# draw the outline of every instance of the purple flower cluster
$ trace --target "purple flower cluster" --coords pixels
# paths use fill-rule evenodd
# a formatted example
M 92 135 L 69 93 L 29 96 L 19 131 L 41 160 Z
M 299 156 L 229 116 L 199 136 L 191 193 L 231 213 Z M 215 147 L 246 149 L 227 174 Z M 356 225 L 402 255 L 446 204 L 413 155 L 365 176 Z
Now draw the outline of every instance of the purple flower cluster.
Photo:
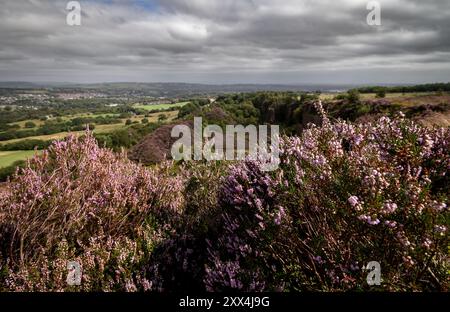
M 241 165 L 237 165 L 231 168 L 230 174 L 225 180 L 220 193 L 220 206 L 226 207 L 221 217 L 221 233 L 215 242 L 208 241 L 208 253 L 209 257 L 204 282 L 207 290 L 211 291 L 224 290 L 261 291 L 265 289 L 268 278 L 257 266 L 252 270 L 247 270 L 251 262 L 258 262 L 258 258 L 264 261 L 266 254 L 259 248 L 261 237 L 269 235 L 286 222 L 286 214 L 283 207 L 274 205 L 275 199 L 274 189 L 280 181 L 272 178 L 269 174 L 263 171 L 261 162 L 250 160 Z
M 181 213 L 184 203 L 182 192 L 184 186 L 182 178 L 170 175 L 164 165 L 150 170 L 127 160 L 125 155 L 115 154 L 110 150 L 99 148 L 91 133 L 87 133 L 84 138 L 70 137 L 64 141 L 56 142 L 41 156 L 37 156 L 29 161 L 26 167 L 14 176 L 6 192 L 0 199 L 0 235 L 4 248 L 1 253 L 7 256 L 11 270 L 36 270 L 30 263 L 38 263 L 46 268 L 42 261 L 46 258 L 45 251 L 53 251 L 63 239 L 71 246 L 81 252 L 85 267 L 95 267 L 94 263 L 98 257 L 93 255 L 89 257 L 89 249 L 102 250 L 101 246 L 91 247 L 93 239 L 106 250 L 110 240 L 123 241 L 126 246 L 124 252 L 133 252 L 135 242 L 126 240 L 143 236 L 149 219 L 164 220 L 168 215 L 172 218 Z M 87 273 L 84 278 L 90 278 Z
M 219 196 L 223 211 L 220 235 L 209 247 L 210 258 L 205 282 L 209 291 L 236 288 L 243 290 L 255 290 L 252 286 L 258 281 L 264 281 L 264 291 L 288 287 L 292 289 L 318 289 L 312 285 L 321 284 L 320 289 L 343 289 L 364 287 L 365 280 L 354 269 L 354 263 L 376 261 L 386 264 L 383 270 L 386 289 L 404 289 L 401 283 L 409 283 L 410 290 L 425 287 L 419 280 L 425 266 L 431 277 L 445 271 L 447 225 L 449 220 L 446 202 L 448 198 L 448 169 L 450 165 L 450 130 L 425 128 L 403 118 L 393 119 L 383 117 L 378 122 L 356 125 L 341 121 L 333 123 L 326 119 L 322 127 L 312 126 L 303 132 L 302 136 L 282 138 L 281 169 L 269 174 L 262 173 L 257 162 L 248 161 L 233 167 L 223 186 Z M 445 289 L 445 283 L 441 283 L 438 288 Z M 433 262 L 428 261 L 433 254 Z

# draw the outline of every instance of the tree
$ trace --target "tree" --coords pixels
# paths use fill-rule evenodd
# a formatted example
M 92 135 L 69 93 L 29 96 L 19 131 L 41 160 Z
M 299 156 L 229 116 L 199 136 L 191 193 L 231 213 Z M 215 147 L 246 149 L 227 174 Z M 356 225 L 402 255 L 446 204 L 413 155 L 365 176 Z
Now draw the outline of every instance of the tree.
M 158 121 L 164 121 L 168 119 L 167 115 L 163 114 L 162 114 L 158 116 Z
M 25 128 L 35 128 L 36 126 L 37 125 L 33 122 L 29 121 L 25 123 Z
M 385 98 L 386 96 L 386 88 L 381 88 L 383 87 L 379 88 L 376 91 L 376 97 L 379 98 Z
M 144 120 L 143 118 L 141 122 L 144 124 L 148 124 L 149 122 L 150 121 L 146 118 L 144 118 Z
M 178 118 L 182 118 L 189 115 L 190 114 L 199 109 L 200 106 L 197 104 L 192 102 L 185 105 L 179 109 Z
M 120 118 L 122 119 L 131 117 L 132 115 L 133 114 L 126 112 L 124 112 L 120 114 L 119 117 Z
M 125 125 L 128 126 L 132 124 L 132 120 L 131 119 L 127 119 Z
M 353 104 L 361 102 L 360 101 L 360 94 L 358 90 L 354 89 L 350 90 L 348 92 L 347 98 L 349 102 Z

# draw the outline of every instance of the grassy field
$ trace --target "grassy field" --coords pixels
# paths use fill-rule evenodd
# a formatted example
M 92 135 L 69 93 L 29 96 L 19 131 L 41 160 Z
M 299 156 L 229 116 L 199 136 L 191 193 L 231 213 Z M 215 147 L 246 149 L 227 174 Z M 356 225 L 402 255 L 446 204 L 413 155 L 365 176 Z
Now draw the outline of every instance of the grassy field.
M 37 153 L 34 151 L 0 151 L 0 168 L 5 167 L 12 165 L 15 161 L 22 160 L 24 160 L 31 157 L 35 155 Z
M 171 108 L 178 108 L 183 106 L 189 103 L 190 102 L 178 102 L 180 103 L 170 104 L 159 104 L 151 105 L 135 104 L 134 107 L 139 109 L 143 109 L 148 111 L 163 110 Z
M 77 114 L 66 116 L 59 117 L 64 121 L 68 121 L 75 118 L 87 118 L 106 117 L 110 117 L 114 118 L 119 116 L 119 114 L 99 114 L 86 113 L 82 114 Z M 37 127 L 42 126 L 45 122 L 45 121 L 37 119 L 32 119 L 34 120 L 28 120 L 17 122 L 12 123 L 9 125 L 19 125 L 22 129 L 26 129 L 25 124 L 30 121 L 34 123 Z M 54 121 L 58 118 L 51 118 L 50 121 Z
M 71 134 L 79 135 L 84 133 L 84 131 L 78 131 L 74 132 L 61 132 L 53 134 L 48 135 L 34 136 L 28 137 L 26 138 L 14 139 L 6 141 L 1 141 L 0 144 L 4 144 L 13 143 L 28 139 L 30 140 L 34 139 L 47 141 L 48 140 L 55 140 L 62 139 Z M 122 124 L 100 125 L 96 126 L 93 132 L 96 133 L 105 133 L 113 131 L 121 128 L 125 126 L 123 122 Z
M 38 119 L 34 119 L 32 120 L 28 120 L 12 123 L 9 125 L 18 125 L 22 128 L 20 129 L 25 129 L 25 123 L 30 122 L 30 121 L 34 123 L 35 124 L 37 125 L 35 126 L 40 126 L 44 124 L 44 121 Z
M 25 138 L 15 139 L 4 141 L 0 141 L 0 144 L 4 144 L 13 143 L 28 139 L 33 140 L 31 139 L 45 140 L 43 141 L 50 140 L 54 140 L 61 139 L 65 137 L 70 133 L 67 132 L 61 132 L 59 133 L 47 135 L 35 136 Z M 75 133 L 81 133 L 79 132 L 72 132 Z
M 178 111 L 169 111 L 171 112 L 158 113 L 154 113 L 147 117 L 143 115 L 134 116 L 126 119 L 121 119 L 122 122 L 119 124 L 95 125 L 94 133 L 106 133 L 126 127 L 125 124 L 126 120 L 129 119 L 133 122 L 141 123 L 144 118 L 148 119 L 151 124 L 158 121 L 159 116 L 164 114 L 168 117 L 167 121 L 171 121 L 175 119 L 178 115 Z M 37 136 L 28 137 L 26 138 L 14 139 L 6 141 L 0 141 L 0 144 L 4 144 L 13 143 L 28 139 L 35 139 L 47 141 L 48 140 L 55 140 L 62 139 L 68 136 L 70 132 L 62 132 L 54 134 Z M 76 132 L 71 132 L 71 134 L 79 135 L 84 133 L 84 131 L 80 131 Z M 21 122 L 25 123 L 26 121 Z
M 16 161 L 21 160 L 25 160 L 35 155 L 36 151 L 0 151 L 0 168 L 11 166 Z M 178 115 L 178 111 L 168 111 L 170 112 L 158 113 L 154 113 L 147 117 L 143 115 L 134 116 L 129 118 L 132 122 L 136 122 L 141 123 L 144 118 L 146 118 L 152 123 L 157 122 L 160 115 L 166 115 L 168 121 L 174 120 Z M 61 132 L 61 133 L 23 138 L 0 142 L 2 144 L 12 143 L 28 139 L 51 140 L 55 140 L 62 139 L 68 136 L 69 132 Z M 122 123 L 118 124 L 102 125 L 96 125 L 93 133 L 106 133 L 126 127 L 125 123 L 127 119 L 121 119 Z M 78 117 L 93 117 L 111 115 L 111 114 L 98 115 L 90 114 L 78 114 L 80 115 L 67 116 L 63 119 L 68 119 Z M 38 125 L 43 124 L 43 121 L 37 120 L 29 120 L 16 123 L 23 127 L 27 121 L 32 121 Z M 70 134 L 80 135 L 84 134 L 84 131 L 71 132 Z
M 447 94 L 438 94 L 435 92 L 415 92 L 413 93 L 387 93 L 385 98 L 389 100 L 396 100 L 405 102 L 406 101 L 420 102 L 424 100 L 424 98 L 437 97 L 441 97 Z M 333 100 L 339 94 L 346 94 L 344 93 L 323 93 L 319 96 L 321 100 Z M 361 100 L 372 100 L 376 99 L 376 93 L 365 93 L 360 95 Z

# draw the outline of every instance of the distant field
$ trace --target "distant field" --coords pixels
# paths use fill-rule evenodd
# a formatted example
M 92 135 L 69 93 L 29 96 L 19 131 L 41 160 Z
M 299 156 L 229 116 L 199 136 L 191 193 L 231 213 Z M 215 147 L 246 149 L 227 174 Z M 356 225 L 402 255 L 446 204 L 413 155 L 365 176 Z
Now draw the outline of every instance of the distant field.
M 121 119 L 122 123 L 117 124 L 99 125 L 95 125 L 94 133 L 106 133 L 126 127 L 125 124 L 126 120 L 129 119 L 133 122 L 141 123 L 144 118 L 146 118 L 151 122 L 157 122 L 160 115 L 167 115 L 167 121 L 171 121 L 178 116 L 178 111 L 170 111 L 168 112 L 163 112 L 150 114 L 150 116 L 146 117 L 143 115 L 134 116 L 126 119 Z M 0 144 L 4 144 L 13 143 L 29 139 L 35 139 L 47 141 L 48 140 L 55 140 L 62 139 L 68 136 L 70 134 L 67 132 L 61 132 L 55 134 L 36 136 L 28 137 L 26 138 L 14 139 L 6 141 L 0 141 Z M 71 132 L 71 134 L 80 135 L 84 133 L 84 131 L 80 131 L 76 132 Z M 26 121 L 20 122 L 24 124 Z M 78 118 L 82 115 L 77 115 Z M 74 118 L 75 114 L 71 117 Z
M 394 104 L 409 105 L 413 105 L 429 103 L 438 103 L 441 101 L 447 101 L 450 96 L 448 93 L 439 95 L 435 92 L 415 92 L 413 93 L 387 93 L 385 98 L 390 100 Z M 332 100 L 338 95 L 344 93 L 323 93 L 319 96 L 321 100 Z M 367 93 L 365 94 L 360 94 L 361 100 L 371 100 L 376 99 L 376 93 Z
M 138 104 L 134 105 L 135 108 L 142 109 L 150 111 L 159 110 L 163 110 L 171 108 L 178 108 L 183 106 L 189 103 L 190 102 L 178 102 L 180 103 L 170 104 L 162 104 L 148 105 Z
M 15 161 L 21 160 L 25 160 L 35 155 L 36 151 L 0 151 L 0 168 L 5 167 L 12 165 Z
M 433 92 L 414 92 L 412 93 L 387 93 L 386 96 L 387 99 L 410 98 L 413 98 L 427 96 L 433 96 L 436 94 Z M 366 94 L 361 94 L 361 99 L 365 100 L 369 100 L 377 98 L 375 93 L 368 93 Z
M 25 123 L 30 121 L 34 123 L 38 126 L 40 126 L 44 124 L 44 121 L 38 119 L 34 119 L 32 120 L 28 120 L 17 122 L 12 123 L 9 125 L 19 125 L 23 130 L 25 127 Z
M 339 94 L 341 93 L 321 93 L 320 96 L 320 100 L 324 101 L 325 100 L 332 100 Z
M 84 114 L 77 114 L 59 117 L 60 118 L 64 121 L 68 121 L 75 118 L 84 118 L 109 117 L 113 118 L 115 117 L 119 117 L 119 114 L 111 114 L 106 113 L 102 114 L 82 113 Z M 34 120 L 28 120 L 17 122 L 12 123 L 9 125 L 18 125 L 23 129 L 25 129 L 25 124 L 30 121 L 34 123 L 37 127 L 42 126 L 45 122 L 45 121 L 37 119 L 32 119 Z M 50 121 L 56 120 L 58 118 L 51 118 Z
M 62 132 L 48 135 L 34 136 L 24 138 L 8 140 L 9 141 L 1 141 L 0 144 L 4 144 L 13 143 L 28 139 L 29 140 L 35 139 L 40 140 L 46 141 L 49 140 L 55 140 L 62 139 L 71 134 L 79 135 L 84 133 L 84 131 L 77 131 L 75 132 Z M 125 126 L 123 122 L 122 124 L 101 125 L 97 125 L 94 130 L 93 132 L 96 133 L 104 133 L 111 132 L 115 130 L 119 129 Z
M 76 118 L 88 118 L 107 117 L 115 118 L 119 117 L 120 114 L 106 113 L 95 114 L 93 113 L 81 113 L 79 114 L 70 115 L 66 116 L 63 116 L 62 119 L 66 121 L 66 120 L 70 120 Z
M 397 97 L 393 97 L 389 98 L 391 103 L 396 104 L 407 107 L 427 104 L 431 104 L 435 105 L 440 104 L 450 103 L 450 95 L 449 93 L 441 95 L 437 95 L 434 93 L 425 93 L 421 94 L 411 95 L 412 94 L 398 95 Z

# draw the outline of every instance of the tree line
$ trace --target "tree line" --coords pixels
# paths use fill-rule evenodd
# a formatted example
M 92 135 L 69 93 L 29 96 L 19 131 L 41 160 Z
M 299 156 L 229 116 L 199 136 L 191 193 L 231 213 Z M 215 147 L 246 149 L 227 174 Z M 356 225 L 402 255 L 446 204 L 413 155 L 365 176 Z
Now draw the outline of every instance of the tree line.
M 394 86 L 390 87 L 376 86 L 370 86 L 356 89 L 361 93 L 376 93 L 382 90 L 388 93 L 402 93 L 425 92 L 450 92 L 450 83 L 432 83 L 430 84 L 424 84 L 408 86 Z

